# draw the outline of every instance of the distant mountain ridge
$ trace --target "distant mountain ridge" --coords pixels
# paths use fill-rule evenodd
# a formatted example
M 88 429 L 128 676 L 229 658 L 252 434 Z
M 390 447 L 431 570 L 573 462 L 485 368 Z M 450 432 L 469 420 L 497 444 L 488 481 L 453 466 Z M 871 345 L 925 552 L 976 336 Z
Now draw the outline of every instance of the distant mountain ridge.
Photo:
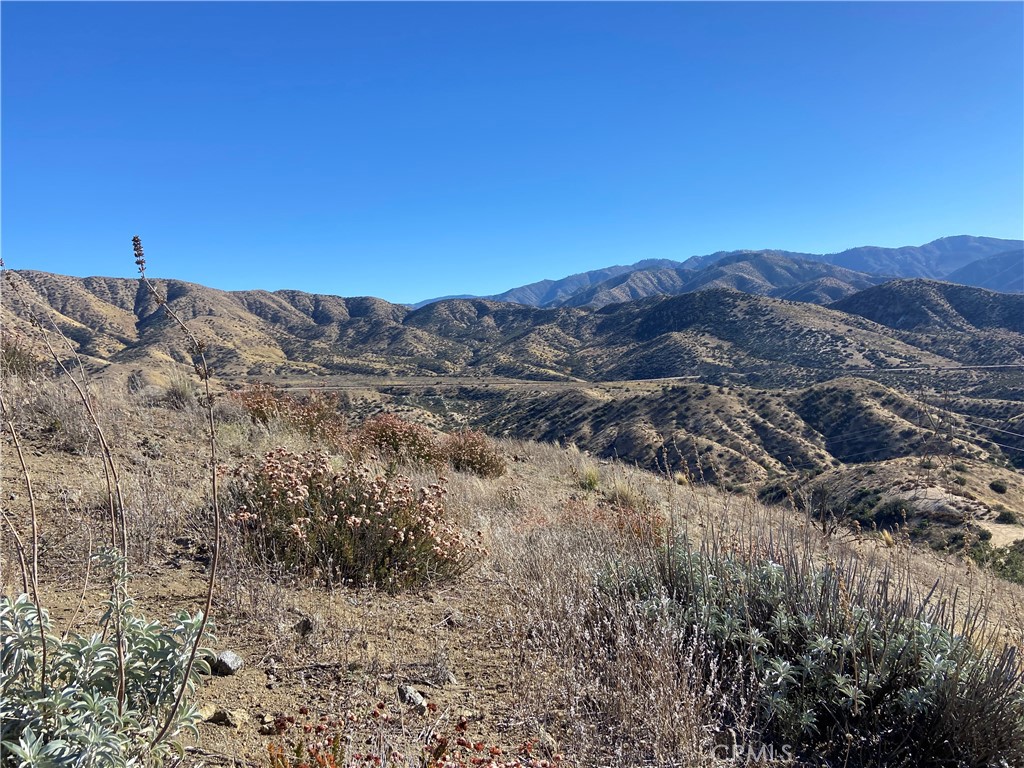
M 833 302 L 890 278 L 941 279 L 1002 292 L 1024 292 L 1024 241 L 963 235 L 942 238 L 923 245 L 894 248 L 862 246 L 834 254 L 813 254 L 773 250 L 751 250 L 724 252 L 692 257 L 684 261 L 647 260 L 580 273 L 556 280 L 544 280 L 483 298 L 540 307 L 575 306 L 598 307 L 655 295 L 675 295 L 711 287 L 729 287 L 751 293 L 822 304 Z M 426 300 L 413 306 L 417 309 L 435 300 Z M 1019 271 L 1014 270 L 1015 259 L 1022 265 Z
M 809 381 L 850 372 L 899 368 L 954 368 L 967 364 L 1024 364 L 1024 296 L 998 294 L 981 289 L 920 280 L 896 281 L 866 289 L 827 307 L 763 296 L 709 283 L 700 290 L 668 297 L 656 296 L 600 307 L 535 307 L 478 299 L 452 299 L 415 309 L 368 297 L 346 298 L 287 290 L 226 292 L 176 280 L 154 281 L 171 306 L 208 345 L 211 362 L 226 376 L 355 374 L 378 376 L 492 376 L 538 380 L 623 380 L 689 376 L 738 376 L 751 381 Z M 136 279 L 80 278 L 27 271 L 11 273 L 0 314 L 5 330 L 31 333 L 28 316 L 50 317 L 94 367 L 121 363 L 146 368 L 155 363 L 189 363 L 179 331 Z

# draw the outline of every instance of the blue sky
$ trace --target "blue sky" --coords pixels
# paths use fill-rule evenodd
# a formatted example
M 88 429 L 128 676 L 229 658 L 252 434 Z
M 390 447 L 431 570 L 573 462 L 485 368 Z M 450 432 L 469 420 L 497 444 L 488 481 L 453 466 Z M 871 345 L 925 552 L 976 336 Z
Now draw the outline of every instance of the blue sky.
M 175 277 L 225 289 L 282 288 L 410 301 L 446 294 L 482 294 L 608 265 L 745 248 L 831 252 L 858 245 L 907 246 L 954 234 L 1024 238 L 1024 3 L 19 3 L 2 3 L 2 246 L 7 266 L 81 275 L 134 276 L 130 237 L 142 235 L 153 276 Z

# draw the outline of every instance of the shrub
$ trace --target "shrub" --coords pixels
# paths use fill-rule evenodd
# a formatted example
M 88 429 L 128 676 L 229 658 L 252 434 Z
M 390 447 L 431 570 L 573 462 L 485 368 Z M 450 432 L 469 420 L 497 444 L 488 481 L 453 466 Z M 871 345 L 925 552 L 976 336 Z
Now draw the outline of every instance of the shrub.
M 408 422 L 392 414 L 385 413 L 370 418 L 362 424 L 356 434 L 355 445 L 357 451 L 374 452 L 383 460 L 395 464 L 437 467 L 443 465 L 445 458 L 442 450 L 433 432 L 424 426 Z
M 347 442 L 348 428 L 340 413 L 341 398 L 335 393 L 312 391 L 302 397 L 294 397 L 266 384 L 258 383 L 240 392 L 232 393 L 231 397 L 244 408 L 254 423 L 269 427 L 273 421 L 280 421 L 312 440 L 333 448 L 339 448 Z
M 1024 540 L 1019 540 L 1005 547 L 993 547 L 988 540 L 982 540 L 975 543 L 968 552 L 969 556 L 978 564 L 988 567 L 999 577 L 1018 584 L 1024 584 Z
M 257 383 L 241 391 L 231 393 L 230 397 L 241 405 L 249 415 L 253 422 L 267 426 L 271 420 L 282 416 L 287 412 L 286 396 L 279 390 L 267 384 Z
M 598 467 L 591 465 L 587 465 L 580 468 L 577 482 L 580 488 L 587 491 L 596 491 L 600 485 L 600 473 Z
M 165 391 L 165 401 L 171 407 L 177 410 L 185 410 L 196 403 L 196 391 L 193 381 L 186 375 L 178 369 L 173 369 L 170 374 L 168 385 Z
M 790 483 L 784 479 L 775 479 L 766 483 L 758 490 L 757 497 L 760 502 L 767 504 L 778 504 L 783 502 L 790 498 L 791 492 Z
M 877 506 L 864 521 L 868 524 L 872 524 L 881 529 L 893 529 L 906 522 L 908 516 L 912 515 L 913 509 L 905 499 L 891 499 Z
M 1012 510 L 1004 507 L 999 509 L 998 514 L 995 520 L 996 523 L 1007 524 L 1016 524 L 1020 523 L 1020 518 L 1018 514 Z
M 201 627 L 201 617 L 180 613 L 170 628 L 146 620 L 134 612 L 130 601 L 121 602 L 125 665 L 123 705 L 118 703 L 117 641 L 98 632 L 88 637 L 73 635 L 63 639 L 53 633 L 48 615 L 43 611 L 41 628 L 36 606 L 24 594 L 16 599 L 0 596 L 0 623 L 3 639 L 2 753 L 4 766 L 124 766 L 161 762 L 175 744 L 166 740 L 151 748 L 151 743 L 171 713 L 191 648 Z M 175 713 L 167 736 L 170 740 L 185 730 L 194 732 L 198 716 L 194 706 L 183 706 Z M 186 686 L 190 695 L 198 685 L 200 672 L 210 673 L 206 663 L 197 658 Z M 43 676 L 43 635 L 47 650 L 46 672 Z
M 228 489 L 235 519 L 255 553 L 331 584 L 372 585 L 393 591 L 439 579 L 451 579 L 467 570 L 482 549 L 478 543 L 468 541 L 446 515 L 444 480 L 416 491 L 403 476 L 377 474 L 370 468 L 352 461 L 340 473 L 333 470 L 326 453 L 298 455 L 279 448 L 259 460 L 248 460 L 235 470 Z
M 46 366 L 33 352 L 28 342 L 22 337 L 14 333 L 8 333 L 0 337 L 0 377 L 17 376 L 28 379 L 45 373 Z
M 1024 664 L 1009 646 L 1000 653 L 986 649 L 985 639 L 974 629 L 959 637 L 948 630 L 944 604 L 913 599 L 911 586 L 892 571 L 869 575 L 852 561 L 816 565 L 812 555 L 789 544 L 727 548 L 721 540 L 698 551 L 684 543 L 671 548 L 655 572 L 612 582 L 604 588 L 643 607 L 651 616 L 674 626 L 680 649 L 699 641 L 722 673 L 739 681 L 734 687 L 753 704 L 756 728 L 764 744 L 790 745 L 797 760 L 830 765 L 906 766 L 927 764 L 994 765 L 1024 753 Z
M 1000 494 L 1005 494 L 1008 488 L 1007 484 L 1001 480 L 994 480 L 989 484 L 989 488 L 993 491 Z
M 484 432 L 473 430 L 463 430 L 448 435 L 442 440 L 440 448 L 441 454 L 456 471 L 472 473 L 484 478 L 497 478 L 506 472 L 506 461 Z

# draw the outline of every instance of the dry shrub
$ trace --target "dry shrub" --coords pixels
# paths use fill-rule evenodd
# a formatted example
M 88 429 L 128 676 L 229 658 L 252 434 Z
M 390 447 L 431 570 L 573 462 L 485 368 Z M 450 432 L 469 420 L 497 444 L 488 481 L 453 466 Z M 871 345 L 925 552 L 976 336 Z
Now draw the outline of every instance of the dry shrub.
M 484 478 L 495 478 L 503 475 L 507 468 L 505 460 L 494 444 L 483 432 L 475 430 L 462 430 L 448 435 L 442 440 L 440 449 L 443 456 L 455 471 L 472 473 Z
M 269 385 L 260 383 L 230 395 L 232 400 L 241 405 L 254 423 L 270 428 L 278 421 L 320 445 L 336 450 L 345 447 L 348 442 L 348 427 L 341 413 L 341 399 L 337 393 L 313 391 L 297 398 Z
M 98 447 L 95 427 L 78 394 L 57 377 L 42 374 L 27 378 L 15 375 L 4 378 L 4 396 L 11 410 L 11 416 L 17 428 L 24 436 L 42 440 L 55 449 L 80 456 L 89 455 Z M 92 383 L 88 390 L 94 411 L 109 440 L 123 445 L 126 439 L 123 414 L 124 398 L 114 393 L 106 383 Z
M 234 471 L 228 490 L 235 518 L 253 550 L 263 558 L 317 578 L 327 584 L 368 585 L 393 590 L 456 577 L 466 571 L 482 551 L 478 543 L 468 540 L 446 515 L 444 480 L 415 490 L 405 477 L 376 473 L 371 467 L 353 462 L 335 473 L 326 454 L 312 453 L 301 455 L 278 449 L 259 459 L 245 462 Z
M 637 540 L 652 542 L 663 540 L 668 526 L 664 515 L 650 505 L 639 508 L 620 504 L 597 504 L 578 499 L 572 499 L 565 505 L 561 518 L 562 523 L 598 525 L 616 533 Z
M 44 374 L 47 366 L 41 358 L 37 356 L 28 339 L 16 332 L 7 332 L 0 337 L 0 377 L 17 376 L 27 379 L 34 378 Z
M 440 444 L 433 432 L 424 426 L 408 422 L 392 414 L 382 413 L 367 420 L 362 424 L 356 434 L 355 445 L 357 452 L 374 454 L 380 459 L 393 465 L 404 464 L 423 467 L 441 467 L 444 463 L 445 457 Z
M 722 702 L 732 700 L 722 690 L 722 681 L 702 663 L 697 646 L 680 647 L 667 625 L 649 621 L 645 611 L 600 589 L 598 576 L 614 562 L 644 563 L 652 570 L 651 550 L 601 524 L 579 519 L 523 530 L 516 520 L 515 528 L 494 533 L 501 572 L 511 574 L 507 635 L 514 664 L 515 683 L 525 715 L 534 717 L 547 732 L 558 735 L 581 765 L 671 765 L 700 767 L 725 764 L 714 757 L 714 731 L 707 726 L 722 719 Z

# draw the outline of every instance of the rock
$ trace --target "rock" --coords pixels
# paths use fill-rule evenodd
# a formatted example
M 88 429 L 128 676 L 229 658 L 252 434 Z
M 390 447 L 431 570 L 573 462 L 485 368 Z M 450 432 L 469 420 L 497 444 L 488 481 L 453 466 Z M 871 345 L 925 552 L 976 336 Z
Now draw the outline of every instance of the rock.
M 398 685 L 398 694 L 400 701 L 416 709 L 418 713 L 425 714 L 427 710 L 427 703 L 425 698 L 417 691 L 411 685 Z
M 223 725 L 237 729 L 242 727 L 251 723 L 251 717 L 248 712 L 243 709 L 239 709 L 229 710 L 225 708 L 210 704 L 200 707 L 200 713 L 204 721 L 212 724 Z
M 244 663 L 243 659 L 237 654 L 229 650 L 218 653 L 212 665 L 212 671 L 215 675 L 222 676 L 230 676 L 235 674 L 243 667 Z
M 209 703 L 199 707 L 199 714 L 202 721 L 218 725 L 222 725 L 238 729 L 251 723 L 251 717 L 248 712 L 243 709 L 237 709 L 231 710 Z
M 452 671 L 447 671 L 443 685 L 458 685 L 457 679 Z
M 232 710 L 228 710 L 227 713 L 226 724 L 237 729 L 241 728 L 251 723 L 251 717 L 247 711 L 243 709 L 236 709 Z

